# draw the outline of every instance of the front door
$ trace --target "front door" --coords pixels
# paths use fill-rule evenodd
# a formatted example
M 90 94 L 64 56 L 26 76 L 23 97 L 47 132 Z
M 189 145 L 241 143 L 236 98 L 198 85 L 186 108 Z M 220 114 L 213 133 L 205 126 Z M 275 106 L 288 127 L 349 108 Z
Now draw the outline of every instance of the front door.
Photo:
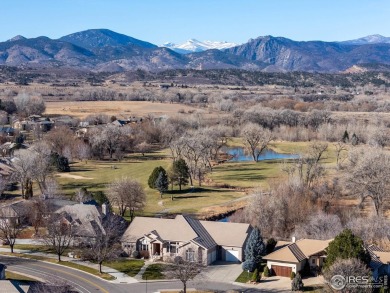
M 153 250 L 153 255 L 160 255 L 161 246 L 160 243 L 155 243 L 153 244 L 154 252 Z

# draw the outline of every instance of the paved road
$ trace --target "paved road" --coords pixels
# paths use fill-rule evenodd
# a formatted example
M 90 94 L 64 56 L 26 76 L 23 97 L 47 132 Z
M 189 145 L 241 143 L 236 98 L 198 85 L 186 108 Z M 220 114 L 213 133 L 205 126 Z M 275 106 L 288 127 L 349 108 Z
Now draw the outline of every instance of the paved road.
M 22 273 L 45 280 L 51 281 L 53 280 L 64 281 L 80 292 L 85 293 L 99 292 L 106 293 L 117 292 L 119 293 L 130 292 L 123 287 L 105 281 L 86 273 L 77 270 L 53 264 L 27 259 L 3 256 L 0 256 L 0 262 L 6 265 L 9 270 Z
M 148 282 L 129 284 L 114 284 L 80 271 L 57 265 L 34 260 L 6 256 L 0 255 L 0 262 L 6 265 L 9 270 L 22 273 L 41 279 L 49 281 L 54 280 L 64 281 L 74 287 L 73 288 L 82 293 L 102 292 L 103 293 L 154 293 L 161 289 L 182 289 L 182 283 L 174 281 L 170 282 L 165 281 L 161 282 Z M 209 279 L 196 282 L 190 282 L 187 287 L 212 290 L 224 291 L 236 289 L 240 292 L 273 292 L 256 289 L 248 288 L 243 288 L 239 286 L 226 283 L 213 282 Z

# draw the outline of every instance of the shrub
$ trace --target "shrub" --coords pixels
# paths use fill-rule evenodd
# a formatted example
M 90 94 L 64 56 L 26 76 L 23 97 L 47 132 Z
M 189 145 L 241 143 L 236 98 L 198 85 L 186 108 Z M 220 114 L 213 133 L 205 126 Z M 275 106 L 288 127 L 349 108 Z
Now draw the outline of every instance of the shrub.
M 295 272 L 292 271 L 290 277 L 291 281 L 292 280 L 294 279 L 296 275 Z
M 263 273 L 264 277 L 268 277 L 272 274 L 270 274 L 270 271 L 268 267 L 269 266 L 265 266 Z
M 136 250 L 132 252 L 132 257 L 135 258 L 139 258 L 140 256 L 140 255 L 139 251 Z
M 258 283 L 257 282 L 259 281 L 259 272 L 257 268 L 256 268 L 252 275 L 251 281 L 254 282 Z
M 302 279 L 299 273 L 294 277 L 294 278 L 291 284 L 292 286 L 291 291 L 303 291 L 304 283 L 303 285 Z

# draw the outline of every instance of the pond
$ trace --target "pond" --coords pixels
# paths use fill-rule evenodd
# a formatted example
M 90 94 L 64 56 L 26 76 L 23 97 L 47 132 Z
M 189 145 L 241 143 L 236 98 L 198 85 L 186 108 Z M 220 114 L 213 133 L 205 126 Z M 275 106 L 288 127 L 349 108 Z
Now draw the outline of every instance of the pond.
M 222 149 L 222 153 L 223 152 L 228 154 L 234 157 L 227 161 L 231 162 L 234 162 L 253 161 L 253 160 L 252 156 L 248 153 L 247 153 L 243 147 L 226 147 Z M 269 149 L 264 151 L 263 152 L 259 157 L 259 161 L 266 160 L 291 159 L 297 158 L 299 156 L 295 154 L 281 154 Z

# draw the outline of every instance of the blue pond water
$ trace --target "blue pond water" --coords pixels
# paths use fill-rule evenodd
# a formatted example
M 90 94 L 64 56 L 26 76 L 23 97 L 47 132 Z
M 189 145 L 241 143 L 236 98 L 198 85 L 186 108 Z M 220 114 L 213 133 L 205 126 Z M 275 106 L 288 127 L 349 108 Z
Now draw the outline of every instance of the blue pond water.
M 228 154 L 233 156 L 234 157 L 228 161 L 231 162 L 253 161 L 253 159 L 251 155 L 245 151 L 245 149 L 241 147 L 237 147 L 231 148 L 225 147 L 222 151 Z M 267 160 L 288 159 L 293 159 L 299 157 L 295 154 L 281 154 L 276 152 L 272 150 L 266 150 L 260 155 L 259 160 Z

